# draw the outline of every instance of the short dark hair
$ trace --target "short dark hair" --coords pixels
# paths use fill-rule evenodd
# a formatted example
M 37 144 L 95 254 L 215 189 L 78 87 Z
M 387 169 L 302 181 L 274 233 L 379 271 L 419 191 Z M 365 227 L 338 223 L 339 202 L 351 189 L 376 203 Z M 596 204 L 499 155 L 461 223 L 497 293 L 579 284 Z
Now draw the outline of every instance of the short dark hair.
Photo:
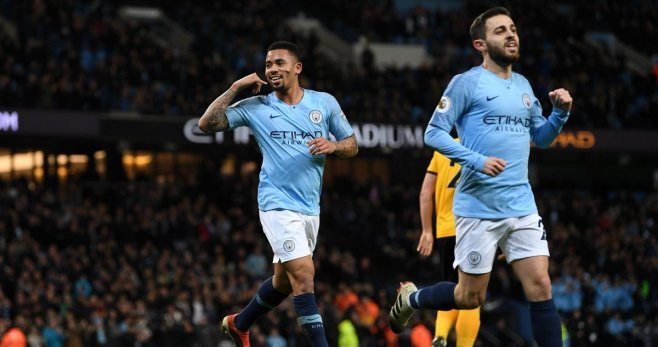
M 273 50 L 280 49 L 287 50 L 292 55 L 299 61 L 301 61 L 301 55 L 298 46 L 291 42 L 287 41 L 277 41 L 270 44 L 267 50 L 268 52 Z
M 470 34 L 472 41 L 479 39 L 486 39 L 486 33 L 485 24 L 488 19 L 494 16 L 501 15 L 505 15 L 511 17 L 510 12 L 504 7 L 499 6 L 487 10 L 475 18 L 470 27 Z

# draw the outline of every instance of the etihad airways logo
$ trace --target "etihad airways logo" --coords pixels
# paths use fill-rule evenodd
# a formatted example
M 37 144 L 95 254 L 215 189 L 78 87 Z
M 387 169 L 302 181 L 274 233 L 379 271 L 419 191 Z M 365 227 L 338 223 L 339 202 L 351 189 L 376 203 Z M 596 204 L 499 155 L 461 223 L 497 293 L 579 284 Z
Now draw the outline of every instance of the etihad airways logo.
M 308 141 L 318 137 L 322 137 L 323 135 L 322 131 L 304 132 L 306 131 L 288 131 L 276 130 L 270 132 L 270 138 L 281 142 L 281 144 L 298 145 L 304 144 Z
M 492 116 L 485 116 L 483 119 L 483 123 L 489 126 L 495 126 L 494 131 L 499 131 L 521 133 L 527 133 L 530 126 L 530 119 L 526 117 L 519 117 L 507 115 L 494 115 Z

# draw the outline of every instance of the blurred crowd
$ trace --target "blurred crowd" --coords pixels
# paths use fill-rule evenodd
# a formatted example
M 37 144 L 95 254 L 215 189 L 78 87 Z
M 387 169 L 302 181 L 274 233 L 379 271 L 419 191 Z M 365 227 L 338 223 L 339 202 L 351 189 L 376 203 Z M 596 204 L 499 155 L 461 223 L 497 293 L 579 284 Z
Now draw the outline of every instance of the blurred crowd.
M 322 7 L 300 7 L 307 15 L 321 19 L 327 27 L 349 41 L 357 41 L 363 34 L 373 41 L 382 42 L 415 43 L 430 45 L 440 45 L 444 42 L 459 42 L 468 36 L 467 31 L 459 31 L 454 28 L 468 28 L 474 17 L 493 4 L 484 1 L 450 2 L 410 2 L 390 0 L 367 0 L 355 2 L 347 2 L 343 0 L 327 0 Z M 518 25 L 529 30 L 536 30 L 553 22 L 553 30 L 542 31 L 542 36 L 553 38 L 578 38 L 586 31 L 612 32 L 623 38 L 625 43 L 645 54 L 650 55 L 657 53 L 653 47 L 647 47 L 645 39 L 652 41 L 658 40 L 658 5 L 652 0 L 636 0 L 625 4 L 613 1 L 601 1 L 594 3 L 586 0 L 556 1 L 550 4 L 544 4 L 509 0 L 499 4 L 512 10 Z M 602 20 L 606 18 L 615 18 L 616 20 Z M 565 28 L 556 28 L 558 23 Z M 637 32 L 642 32 L 643 36 L 637 36 Z
M 256 174 L 222 175 L 210 164 L 184 182 L 161 184 L 150 181 L 119 183 L 95 182 L 74 182 L 54 189 L 23 179 L 0 183 L 0 330 L 15 326 L 24 331 L 30 346 L 231 346 L 230 342 L 220 334 L 218 325 L 222 316 L 239 310 L 254 294 L 262 280 L 271 276 L 271 251 L 258 223 L 256 197 L 257 178 Z M 648 346 L 658 338 L 658 241 L 657 235 L 658 197 L 655 193 L 546 191 L 537 193 L 538 206 L 546 224 L 552 254 L 551 262 L 554 296 L 563 321 L 566 338 L 574 347 L 610 344 Z M 350 346 L 349 341 L 360 341 L 359 346 L 424 346 L 433 335 L 434 315 L 429 311 L 415 317 L 411 330 L 397 337 L 388 329 L 386 316 L 399 280 L 415 280 L 420 286 L 434 283 L 439 261 L 438 251 L 429 258 L 421 258 L 415 250 L 420 228 L 417 207 L 418 187 L 372 183 L 362 185 L 342 177 L 326 184 L 323 192 L 320 239 L 315 253 L 317 298 L 330 346 Z M 527 312 L 520 285 L 506 264 L 495 265 L 491 286 L 483 311 L 479 346 L 529 346 L 531 337 L 522 319 Z M 305 346 L 290 299 L 283 304 L 252 327 L 252 340 L 255 346 Z
M 297 42 L 302 49 L 304 59 L 303 86 L 326 91 L 336 95 L 349 119 L 359 122 L 426 123 L 450 77 L 480 63 L 481 59 L 471 47 L 468 28 L 473 18 L 489 6 L 489 2 L 472 1 L 457 9 L 432 9 L 416 7 L 404 12 L 396 8 L 393 1 L 326 1 L 320 6 L 297 0 L 251 0 L 238 2 L 184 3 L 169 1 L 138 1 L 92 2 L 41 0 L 24 1 L 0 0 L 0 15 L 17 29 L 14 36 L 0 24 L 0 104 L 9 107 L 135 112 L 146 114 L 197 116 L 236 79 L 251 72 L 264 70 L 264 50 L 270 42 L 282 39 Z M 542 3 L 511 1 L 505 5 L 513 12 L 521 36 L 522 58 L 514 67 L 529 79 L 547 114 L 551 108 L 546 93 L 558 87 L 568 88 L 576 100 L 569 126 L 607 128 L 658 128 L 655 115 L 658 108 L 657 76 L 634 73 L 627 68 L 625 58 L 603 47 L 586 44 L 584 36 L 587 31 L 610 31 L 625 43 L 649 57 L 653 46 L 645 44 L 657 36 L 655 2 L 641 0 L 622 4 L 611 2 Z M 322 20 L 325 26 L 352 43 L 361 35 L 372 41 L 423 44 L 436 62 L 416 69 L 404 67 L 376 67 L 369 53 L 353 62 L 333 62 L 317 51 L 318 40 L 314 35 L 300 36 L 286 27 L 285 20 L 301 12 Z M 162 9 L 169 18 L 193 35 L 193 43 L 186 49 L 153 41 L 152 34 L 159 29 L 146 23 L 120 18 L 118 11 L 122 4 L 151 5 Z

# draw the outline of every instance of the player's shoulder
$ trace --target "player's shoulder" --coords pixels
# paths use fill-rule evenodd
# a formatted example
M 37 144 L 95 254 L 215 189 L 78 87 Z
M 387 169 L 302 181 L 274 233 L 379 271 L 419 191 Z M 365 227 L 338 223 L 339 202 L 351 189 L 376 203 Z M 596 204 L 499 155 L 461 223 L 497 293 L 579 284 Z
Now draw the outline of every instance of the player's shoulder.
M 480 66 L 476 66 L 462 73 L 455 75 L 450 82 L 449 87 L 451 86 L 454 88 L 463 89 L 467 89 L 476 87 L 481 77 L 483 68 Z
M 479 79 L 485 69 L 482 65 L 478 65 L 473 67 L 466 71 L 461 74 L 465 77 L 463 78 L 468 78 Z
M 336 102 L 336 98 L 331 94 L 327 92 L 313 90 L 311 89 L 304 89 L 304 93 L 308 93 L 309 96 L 313 99 L 323 102 Z

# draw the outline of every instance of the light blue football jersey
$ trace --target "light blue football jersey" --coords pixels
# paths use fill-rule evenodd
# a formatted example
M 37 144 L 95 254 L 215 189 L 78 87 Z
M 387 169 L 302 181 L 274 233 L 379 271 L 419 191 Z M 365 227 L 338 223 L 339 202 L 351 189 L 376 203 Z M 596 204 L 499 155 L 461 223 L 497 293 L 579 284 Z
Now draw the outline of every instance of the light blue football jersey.
M 263 161 L 259 177 L 258 198 L 259 209 L 263 211 L 282 209 L 294 211 L 309 215 L 320 215 L 319 205 L 325 159 L 326 155 L 310 155 L 307 142 L 318 137 L 330 138 L 331 133 L 338 141 L 353 135 L 353 130 L 335 98 L 327 93 L 305 89 L 301 102 L 295 105 L 289 105 L 277 98 L 273 92 L 265 96 L 255 96 L 242 100 L 227 108 L 225 113 L 229 121 L 229 130 L 245 125 L 252 131 L 263 157 Z
M 452 79 L 432 116 L 425 133 L 425 143 L 445 156 L 458 162 L 462 167 L 461 176 L 453 202 L 453 213 L 462 217 L 494 219 L 525 216 L 538 211 L 528 179 L 528 163 L 531 141 L 541 148 L 548 147 L 559 133 L 570 115 L 566 112 L 555 108 L 547 120 L 542 115 L 542 108 L 526 78 L 514 72 L 509 79 L 503 79 L 479 65 Z M 505 170 L 495 178 L 481 172 L 488 156 L 498 157 L 508 161 Z M 455 124 L 461 143 L 455 142 L 449 133 Z

